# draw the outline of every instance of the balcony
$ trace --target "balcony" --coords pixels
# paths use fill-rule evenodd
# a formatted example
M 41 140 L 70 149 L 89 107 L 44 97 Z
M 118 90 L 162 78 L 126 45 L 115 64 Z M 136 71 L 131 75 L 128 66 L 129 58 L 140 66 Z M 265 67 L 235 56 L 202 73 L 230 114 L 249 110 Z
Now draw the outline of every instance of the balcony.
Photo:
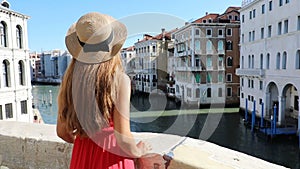
M 264 77 L 265 75 L 265 69 L 244 69 L 238 68 L 240 69 L 236 69 L 236 74 L 239 76 L 247 76 L 260 77 Z

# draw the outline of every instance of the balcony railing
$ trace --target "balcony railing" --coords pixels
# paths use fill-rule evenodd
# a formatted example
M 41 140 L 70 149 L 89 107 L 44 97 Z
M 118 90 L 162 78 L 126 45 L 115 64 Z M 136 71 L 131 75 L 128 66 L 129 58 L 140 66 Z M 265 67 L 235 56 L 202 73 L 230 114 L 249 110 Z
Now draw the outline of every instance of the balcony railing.
M 265 74 L 265 70 L 263 69 L 237 69 L 236 72 L 237 75 L 242 76 L 248 76 L 263 77 Z

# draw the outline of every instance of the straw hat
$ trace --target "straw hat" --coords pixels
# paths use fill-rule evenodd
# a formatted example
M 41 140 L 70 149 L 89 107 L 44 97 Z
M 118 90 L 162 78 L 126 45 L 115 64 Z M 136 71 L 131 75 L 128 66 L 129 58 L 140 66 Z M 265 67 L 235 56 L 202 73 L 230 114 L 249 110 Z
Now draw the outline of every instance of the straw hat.
M 73 57 L 77 60 L 81 62 L 88 63 L 100 63 L 108 60 L 115 56 L 119 52 L 127 37 L 127 33 L 126 26 L 115 19 L 109 15 L 101 14 L 97 12 L 92 12 L 84 15 L 79 18 L 79 20 L 70 27 L 65 38 L 65 42 L 68 50 Z

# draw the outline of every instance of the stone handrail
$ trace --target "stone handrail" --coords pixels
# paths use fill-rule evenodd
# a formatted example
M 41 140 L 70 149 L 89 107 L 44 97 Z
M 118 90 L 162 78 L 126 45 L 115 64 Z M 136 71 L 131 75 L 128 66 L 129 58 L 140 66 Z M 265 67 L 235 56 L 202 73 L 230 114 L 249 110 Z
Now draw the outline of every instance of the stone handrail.
M 0 168 L 19 169 L 35 168 L 50 169 L 61 169 L 68 168 L 72 150 L 72 144 L 65 143 L 65 142 L 56 136 L 55 125 L 40 124 L 26 123 L 20 122 L 0 121 Z M 235 151 L 201 140 L 165 134 L 149 133 L 134 133 L 135 138 L 145 140 L 151 143 L 153 147 L 153 152 L 163 154 L 173 150 L 174 156 L 168 169 L 233 169 L 237 168 L 250 169 L 264 169 L 268 168 L 277 169 L 284 169 L 285 167 L 279 166 L 257 158 Z

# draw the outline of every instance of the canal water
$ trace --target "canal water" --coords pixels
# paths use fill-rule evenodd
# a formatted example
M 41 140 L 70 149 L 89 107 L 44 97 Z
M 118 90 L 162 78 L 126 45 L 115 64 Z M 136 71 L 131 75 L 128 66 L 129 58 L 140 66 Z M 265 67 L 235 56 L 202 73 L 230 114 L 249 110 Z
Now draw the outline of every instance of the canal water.
M 295 136 L 290 136 L 278 137 L 271 139 L 262 134 L 256 132 L 252 133 L 250 129 L 245 127 L 243 120 L 243 115 L 236 111 L 230 112 L 224 110 L 223 112 L 213 111 L 209 113 L 205 113 L 205 111 L 195 110 L 188 110 L 163 97 L 154 96 L 150 96 L 146 98 L 142 96 L 133 96 L 131 103 L 131 108 L 133 116 L 131 118 L 131 127 L 133 131 L 140 132 L 150 132 L 174 134 L 183 136 L 187 136 L 198 139 L 206 140 L 213 143 L 266 160 L 270 162 L 294 169 L 300 169 L 300 152 L 298 146 L 298 138 Z M 48 124 L 56 124 L 57 112 L 57 104 L 56 100 L 59 86 L 43 85 L 35 85 L 33 88 L 33 102 L 40 112 L 45 123 Z

